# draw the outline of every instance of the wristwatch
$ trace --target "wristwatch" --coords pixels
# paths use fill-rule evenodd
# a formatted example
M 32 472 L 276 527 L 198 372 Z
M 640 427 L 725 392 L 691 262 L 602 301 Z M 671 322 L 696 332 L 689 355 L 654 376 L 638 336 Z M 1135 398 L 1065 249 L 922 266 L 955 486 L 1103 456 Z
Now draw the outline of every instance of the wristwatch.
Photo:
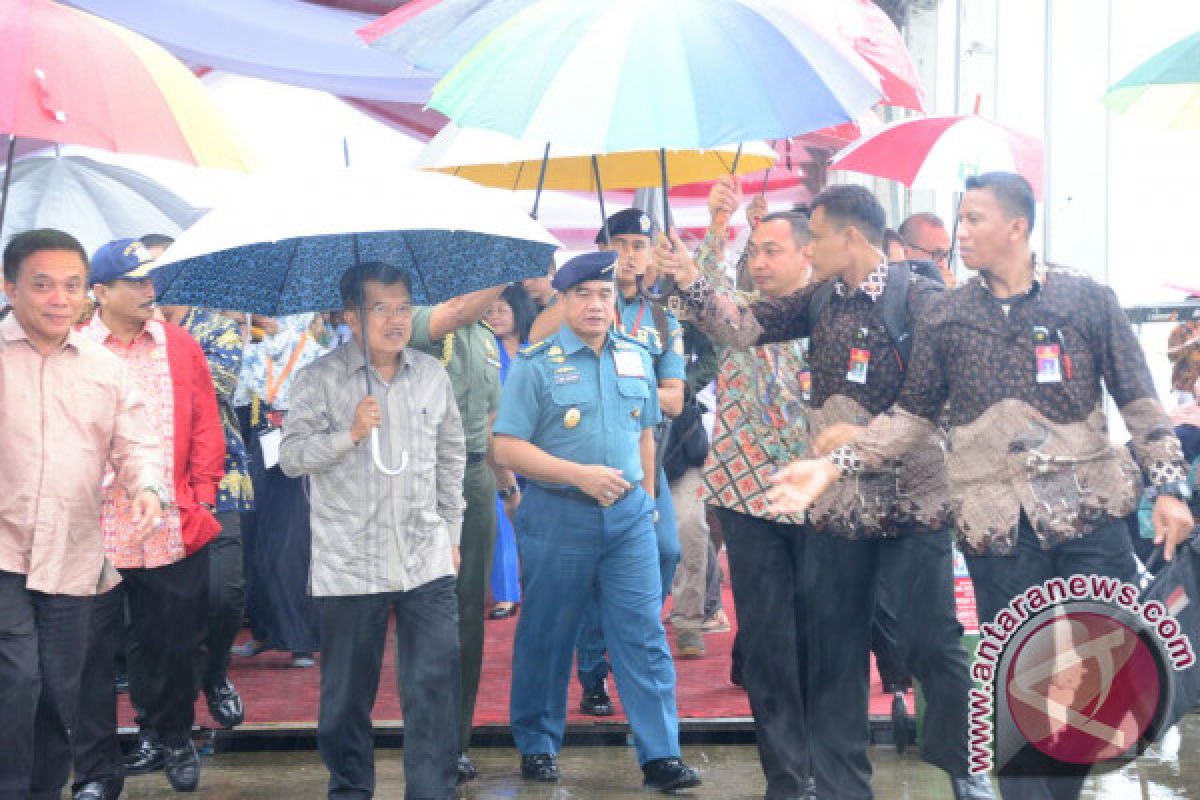
M 1193 492 L 1188 482 L 1183 480 L 1179 480 L 1158 485 L 1155 489 L 1155 497 L 1166 495 L 1174 497 L 1186 503 L 1191 501 Z
M 505 500 L 515 495 L 519 491 L 519 487 L 516 483 L 504 489 L 498 490 L 497 494 L 500 499 Z
M 165 509 L 170 505 L 170 498 L 165 488 L 157 485 L 147 485 L 142 487 L 142 491 L 147 491 L 153 493 L 159 500 L 161 507 Z
M 204 501 L 200 501 L 199 504 L 211 513 L 215 513 L 215 505 Z

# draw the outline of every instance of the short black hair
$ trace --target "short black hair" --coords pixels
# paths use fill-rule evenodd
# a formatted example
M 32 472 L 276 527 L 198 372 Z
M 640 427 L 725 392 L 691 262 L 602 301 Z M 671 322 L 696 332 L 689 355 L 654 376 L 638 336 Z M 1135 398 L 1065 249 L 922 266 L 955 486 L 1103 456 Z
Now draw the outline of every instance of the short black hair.
M 900 234 L 896 231 L 890 228 L 885 228 L 882 240 L 883 245 L 882 248 L 886 253 L 888 247 L 894 243 L 903 247 L 905 243 Z
M 357 310 L 365 301 L 364 284 L 370 280 L 388 286 L 401 283 L 411 297 L 411 279 L 407 272 L 384 262 L 375 261 L 356 264 L 344 273 L 340 281 L 340 292 L 344 310 Z
M 507 286 L 501 294 L 500 299 L 507 303 L 512 310 L 514 319 L 514 329 L 522 343 L 528 342 L 532 325 L 538 314 L 538 309 L 532 298 L 520 283 L 515 283 Z
M 1036 203 L 1031 185 L 1024 177 L 1016 173 L 1003 171 L 994 171 L 968 177 L 965 186 L 966 190 L 986 189 L 992 193 L 1010 218 L 1022 217 L 1027 220 L 1029 232 L 1033 229 L 1036 217 Z
M 142 245 L 148 248 L 158 247 L 167 248 L 174 244 L 175 240 L 173 237 L 163 234 L 152 233 L 142 236 L 139 240 Z
M 917 229 L 923 226 L 927 227 L 945 229 L 945 222 L 933 212 L 916 212 L 907 217 L 899 226 L 898 233 L 905 243 L 912 242 L 917 234 Z
M 886 214 L 881 204 L 872 192 L 864 187 L 851 184 L 829 186 L 820 192 L 813 200 L 811 206 L 814 213 L 819 208 L 824 209 L 824 216 L 841 227 L 852 225 L 874 246 L 883 247 L 883 232 L 886 226 Z
M 793 239 L 798 249 L 804 247 L 810 239 L 809 224 L 809 218 L 808 213 L 792 209 L 794 210 L 771 212 L 761 218 L 760 224 L 777 220 L 786 220 L 792 228 Z
M 75 237 L 63 231 L 49 228 L 31 230 L 16 234 L 5 247 L 3 257 L 4 280 L 13 283 L 17 282 L 22 264 L 29 257 L 39 252 L 55 250 L 73 252 L 79 255 L 85 269 L 85 279 L 90 270 L 88 255 L 83 246 Z

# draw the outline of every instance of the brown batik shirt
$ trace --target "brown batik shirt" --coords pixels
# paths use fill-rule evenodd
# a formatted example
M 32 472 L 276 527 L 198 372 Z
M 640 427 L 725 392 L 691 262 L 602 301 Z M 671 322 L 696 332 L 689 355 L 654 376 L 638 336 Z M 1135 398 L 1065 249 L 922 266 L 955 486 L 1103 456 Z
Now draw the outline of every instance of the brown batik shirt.
M 1011 553 L 1022 511 L 1045 548 L 1087 534 L 1103 524 L 1134 511 L 1141 481 L 1127 448 L 1110 443 L 1103 407 L 1101 381 L 1113 398 L 1129 430 L 1137 458 L 1155 485 L 1186 478 L 1181 448 L 1155 393 L 1142 350 L 1111 288 L 1064 270 L 1042 272 L 1027 294 L 1013 300 L 1007 313 L 978 275 L 946 296 L 918 320 L 908 377 L 894 410 L 878 417 L 861 438 L 830 456 L 846 475 L 878 468 L 926 437 L 938 422 L 949 423 L 947 466 L 960 547 L 974 555 Z M 1059 380 L 1038 380 L 1034 336 L 1059 347 Z
M 811 408 L 808 418 L 810 442 L 826 428 L 839 422 L 862 426 L 895 403 L 906 373 L 881 317 L 881 303 L 888 272 L 883 262 L 856 291 L 839 282 L 810 331 L 810 307 L 822 283 L 812 285 L 790 295 L 741 305 L 716 292 L 704 277 L 680 292 L 690 309 L 695 323 L 717 344 L 735 347 L 747 347 L 804 338 L 810 338 Z M 949 525 L 950 509 L 940 432 L 931 429 L 923 431 L 920 443 L 901 457 L 884 459 L 839 481 L 809 511 L 809 521 L 815 528 L 851 538 L 895 535 L 907 528 L 939 530 Z M 916 275 L 909 277 L 907 311 L 911 326 L 929 311 L 943 287 Z M 864 383 L 850 380 L 850 362 L 854 348 L 870 353 Z

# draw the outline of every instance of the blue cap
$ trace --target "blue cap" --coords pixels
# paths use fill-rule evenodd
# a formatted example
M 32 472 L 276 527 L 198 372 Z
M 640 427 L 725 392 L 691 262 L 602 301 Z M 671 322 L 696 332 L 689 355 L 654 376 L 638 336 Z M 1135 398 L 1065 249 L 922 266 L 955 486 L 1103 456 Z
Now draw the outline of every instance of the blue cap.
M 641 235 L 652 237 L 656 229 L 655 224 L 645 212 L 636 208 L 628 208 L 610 215 L 607 220 L 607 230 L 610 236 L 623 235 Z M 607 244 L 605 237 L 605 229 L 601 228 L 598 232 L 595 239 L 595 244 Z
M 131 279 L 145 279 L 153 268 L 154 257 L 138 239 L 129 238 L 112 241 L 100 247 L 91 258 L 90 284 L 107 283 L 120 278 Z
M 588 253 L 571 258 L 562 268 L 558 269 L 552 280 L 552 287 L 559 291 L 564 291 L 583 282 L 593 280 L 612 280 L 614 272 L 614 265 L 617 259 L 617 255 L 614 251 Z

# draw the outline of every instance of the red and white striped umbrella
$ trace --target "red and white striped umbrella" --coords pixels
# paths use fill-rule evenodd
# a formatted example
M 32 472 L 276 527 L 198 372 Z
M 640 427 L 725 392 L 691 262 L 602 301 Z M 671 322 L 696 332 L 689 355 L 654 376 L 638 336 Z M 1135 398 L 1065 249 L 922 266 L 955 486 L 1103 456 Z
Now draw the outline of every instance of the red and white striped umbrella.
M 931 117 L 904 120 L 890 124 L 877 133 L 852 144 L 835 155 L 829 169 L 852 171 L 895 180 L 911 188 L 961 191 L 966 177 L 991 171 L 1017 172 L 1029 181 L 1037 198 L 1042 197 L 1044 146 L 1038 138 L 1019 132 L 976 114 L 962 116 Z

